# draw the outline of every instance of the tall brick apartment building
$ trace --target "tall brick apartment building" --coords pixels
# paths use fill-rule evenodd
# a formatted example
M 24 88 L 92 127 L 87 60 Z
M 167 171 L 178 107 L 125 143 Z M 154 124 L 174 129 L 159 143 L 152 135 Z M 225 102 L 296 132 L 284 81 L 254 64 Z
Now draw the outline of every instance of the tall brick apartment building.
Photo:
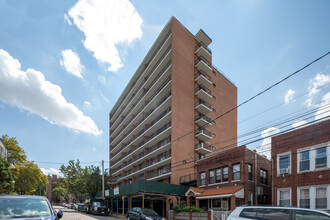
M 208 46 L 212 40 L 201 30 L 194 36 L 173 16 L 162 31 L 110 112 L 109 117 L 110 122 L 109 126 L 110 134 L 109 146 L 110 154 L 110 170 L 118 185 L 121 186 L 142 179 L 174 184 L 179 184 L 182 176 L 196 173 L 196 168 L 192 165 L 193 161 L 203 157 L 218 148 L 228 149 L 236 146 L 237 126 L 237 112 L 233 111 L 229 114 L 215 121 L 211 119 L 237 106 L 237 88 L 212 65 L 212 53 Z
M 330 210 L 330 123 L 330 119 L 319 123 L 277 136 L 272 138 L 272 157 L 274 174 L 273 175 L 273 205 L 290 205 L 300 207 L 326 210 Z
M 197 161 L 198 176 L 197 187 L 190 187 L 186 193 L 187 199 L 187 204 L 202 208 L 206 210 L 212 209 L 217 210 L 233 210 L 240 205 L 260 205 L 271 204 L 271 161 L 249 149 L 245 146 L 242 146 L 221 152 Z

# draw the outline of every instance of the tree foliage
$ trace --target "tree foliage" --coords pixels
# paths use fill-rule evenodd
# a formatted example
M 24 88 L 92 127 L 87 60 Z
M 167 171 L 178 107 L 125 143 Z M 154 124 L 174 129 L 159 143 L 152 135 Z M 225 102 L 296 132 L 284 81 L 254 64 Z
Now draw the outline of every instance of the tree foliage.
M 25 162 L 21 164 L 15 164 L 14 174 L 15 180 L 15 191 L 19 194 L 37 194 L 39 189 L 48 185 L 48 179 L 46 175 L 42 173 L 42 172 L 36 164 L 32 162 L 28 161 Z
M 12 172 L 10 168 L 9 169 L 10 163 L 1 157 L 0 158 L 0 194 L 10 194 L 14 189 L 14 181 Z
M 88 172 L 87 168 L 83 169 L 80 164 L 79 160 L 78 159 L 76 163 L 74 160 L 70 160 L 68 165 L 67 166 L 63 165 L 61 166 L 60 170 L 64 176 L 63 183 L 63 185 L 66 189 L 68 193 L 74 195 L 76 199 L 77 198 L 82 195 L 86 194 L 86 185 L 85 178 Z
M 60 185 L 56 186 L 53 190 L 53 194 L 56 198 L 65 197 L 67 193 L 64 187 Z
M 86 193 L 91 197 L 95 197 L 97 192 L 101 191 L 102 189 L 102 177 L 100 168 L 98 166 L 94 166 L 92 165 L 87 168 L 88 171 L 86 177 Z
M 18 142 L 15 137 L 10 137 L 7 135 L 2 135 L 2 139 L 7 149 L 7 157 L 8 161 L 12 161 L 16 164 L 21 164 L 25 162 L 26 162 L 27 158 L 25 151 L 19 146 Z

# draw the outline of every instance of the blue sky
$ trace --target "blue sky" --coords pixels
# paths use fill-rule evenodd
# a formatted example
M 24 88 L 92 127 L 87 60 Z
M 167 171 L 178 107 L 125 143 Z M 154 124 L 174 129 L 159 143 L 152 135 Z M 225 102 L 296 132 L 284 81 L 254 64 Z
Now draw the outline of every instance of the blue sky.
M 194 34 L 202 28 L 212 39 L 213 64 L 221 70 L 238 87 L 238 103 L 242 102 L 324 54 L 330 51 L 330 1 L 324 0 L 315 1 L 297 0 L 290 1 L 274 0 L 260 1 L 256 0 L 214 1 L 187 0 L 173 1 L 122 0 L 118 1 L 98 0 L 85 1 L 81 0 L 0 0 L 0 135 L 5 134 L 16 138 L 27 153 L 29 159 L 35 161 L 45 172 L 56 173 L 62 163 L 78 159 L 85 165 L 100 165 L 101 159 L 108 161 L 109 112 L 162 29 L 173 15 Z M 253 134 L 258 138 L 266 137 L 271 134 L 287 129 L 303 117 L 289 122 L 290 126 L 286 128 L 275 127 L 275 123 L 286 117 L 313 110 L 317 111 L 311 118 L 301 121 L 302 125 L 329 113 L 320 112 L 319 108 L 330 103 L 330 56 L 327 56 L 300 73 L 254 100 L 238 109 L 238 129 L 239 135 L 257 128 L 268 128 Z M 248 146 L 264 150 L 270 140 L 264 139 Z

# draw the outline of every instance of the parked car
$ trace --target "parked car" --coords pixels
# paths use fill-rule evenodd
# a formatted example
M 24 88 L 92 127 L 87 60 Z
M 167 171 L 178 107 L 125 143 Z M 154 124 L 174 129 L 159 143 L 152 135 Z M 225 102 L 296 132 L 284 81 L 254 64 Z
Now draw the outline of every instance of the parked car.
M 97 202 L 93 202 L 91 206 L 91 210 L 90 212 L 94 215 L 98 214 L 101 215 L 109 215 L 110 210 L 106 205 L 104 201 L 95 201 Z
M 164 219 L 153 210 L 152 209 L 144 208 L 135 207 L 133 208 L 127 212 L 127 218 L 128 220 L 135 219 L 142 220 L 140 219 L 155 220 L 162 220 Z
M 277 219 L 284 220 L 330 220 L 330 214 L 322 211 L 311 209 L 299 208 L 293 207 L 259 206 L 240 206 L 235 209 L 227 218 L 229 220 L 237 220 L 256 219 L 279 220 Z
M 57 220 L 62 218 L 63 214 L 61 210 L 55 212 L 49 201 L 46 197 L 40 196 L 26 196 L 28 195 L 21 196 L 7 195 L 5 196 L 0 196 L 0 218 L 9 219 L 13 218 L 18 219 L 27 219 L 31 220 L 36 219 L 42 219 Z
M 83 204 L 78 204 L 78 206 L 77 210 L 80 211 L 85 211 L 85 205 Z

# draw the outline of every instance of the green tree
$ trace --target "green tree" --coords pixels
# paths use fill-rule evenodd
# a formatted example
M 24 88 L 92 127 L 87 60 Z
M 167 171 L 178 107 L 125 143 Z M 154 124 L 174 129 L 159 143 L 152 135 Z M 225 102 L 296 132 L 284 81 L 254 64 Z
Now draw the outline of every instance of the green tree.
M 53 190 L 53 194 L 55 198 L 65 197 L 67 193 L 64 187 L 60 185 L 56 186 Z
M 87 194 L 91 197 L 95 197 L 97 192 L 101 191 L 102 189 L 102 177 L 100 168 L 97 166 L 92 166 L 94 165 L 87 167 L 88 171 L 85 179 L 87 180 L 85 182 Z
M 2 139 L 7 149 L 7 157 L 8 161 L 14 160 L 12 161 L 16 164 L 21 164 L 25 162 L 26 162 L 27 159 L 25 151 L 19 146 L 18 142 L 15 137 L 9 137 L 9 136 L 5 134 L 6 135 L 2 135 Z
M 28 161 L 25 162 L 21 164 L 15 164 L 14 174 L 15 180 L 15 191 L 19 194 L 39 194 L 38 190 L 43 187 L 46 187 L 48 184 L 48 179 L 46 175 L 42 173 L 42 172 L 36 164 L 32 162 Z
M 10 168 L 9 169 L 10 163 L 1 157 L 0 158 L 0 194 L 10 194 L 14 189 L 14 181 L 12 172 Z
M 76 199 L 80 196 L 86 194 L 86 177 L 88 172 L 87 168 L 83 169 L 80 164 L 79 160 L 78 159 L 76 163 L 74 160 L 70 160 L 68 165 L 67 166 L 63 165 L 61 166 L 60 170 L 64 176 L 63 183 L 64 188 L 66 189 L 68 193 L 74 195 Z

